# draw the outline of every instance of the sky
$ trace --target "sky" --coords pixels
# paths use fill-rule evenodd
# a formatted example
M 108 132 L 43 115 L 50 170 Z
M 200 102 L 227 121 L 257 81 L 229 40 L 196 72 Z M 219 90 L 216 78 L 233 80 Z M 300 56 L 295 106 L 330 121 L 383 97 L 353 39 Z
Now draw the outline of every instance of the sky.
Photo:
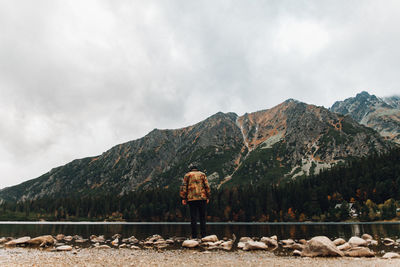
M 98 155 L 118 144 L 140 138 L 153 129 L 173 129 L 192 125 L 220 111 L 242 114 L 272 107 L 290 98 L 316 105 L 329 107 L 337 100 L 343 100 L 364 90 L 381 97 L 400 94 L 400 1 L 345 0 L 325 1 L 280 0 L 272 1 L 196 1 L 72 0 L 68 1 L 48 0 L 0 0 L 0 188 L 14 185 L 39 176 L 74 159 Z

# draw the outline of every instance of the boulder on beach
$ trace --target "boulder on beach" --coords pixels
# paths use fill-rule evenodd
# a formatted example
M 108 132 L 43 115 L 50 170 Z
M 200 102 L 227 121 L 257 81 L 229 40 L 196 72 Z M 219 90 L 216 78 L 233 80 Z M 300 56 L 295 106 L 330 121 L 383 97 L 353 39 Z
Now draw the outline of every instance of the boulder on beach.
M 382 242 L 383 242 L 384 245 L 389 246 L 395 245 L 397 243 L 392 239 L 388 238 L 384 238 Z
M 52 245 L 56 243 L 56 240 L 50 235 L 43 235 L 45 236 L 40 236 L 29 240 L 28 242 L 27 240 L 27 244 L 34 245 L 39 245 L 41 247 Z
M 353 247 L 348 243 L 347 242 L 343 244 L 336 247 L 340 250 L 343 251 L 351 249 Z
M 338 238 L 334 240 L 333 243 L 337 246 L 344 245 L 342 244 L 348 243 L 342 238 Z
M 15 246 L 19 245 L 24 244 L 31 239 L 29 236 L 24 236 L 26 237 L 23 237 L 16 239 L 11 240 L 5 243 L 5 245 L 6 247 Z
M 374 238 L 370 235 L 365 233 L 360 237 L 363 239 L 369 241 L 367 240 L 371 240 Z
M 219 240 L 217 236 L 215 235 L 211 235 L 204 237 L 200 240 L 203 242 L 217 242 Z
M 352 257 L 374 257 L 375 255 L 375 253 L 368 248 L 366 247 L 354 247 L 347 251 L 345 251 L 345 256 Z
M 400 254 L 393 252 L 388 252 L 386 253 L 381 257 L 385 259 L 400 258 Z
M 63 234 L 59 234 L 56 236 L 56 240 L 58 241 L 62 241 L 64 239 L 65 235 Z
M 340 257 L 344 256 L 343 252 L 338 249 L 335 245 L 328 237 L 324 236 L 317 236 L 308 241 L 306 245 L 305 244 L 304 249 L 302 252 L 302 256 L 309 257 L 313 257 L 324 256 L 322 257 L 331 256 L 340 256 Z
M 186 240 L 182 243 L 182 247 L 193 248 L 198 246 L 199 244 L 199 242 L 195 240 Z
M 260 241 L 264 243 L 269 247 L 271 247 L 275 249 L 278 247 L 278 243 L 277 240 L 274 239 L 269 237 L 262 237 Z
M 66 245 L 62 245 L 64 246 L 60 246 L 55 249 L 58 251 L 70 251 L 72 250 L 72 246 Z
M 359 237 L 354 236 L 350 238 L 348 242 L 352 247 L 357 247 L 366 246 L 364 247 L 368 246 L 368 242 L 365 240 Z
M 245 242 L 243 249 L 244 250 L 246 251 L 251 250 L 267 250 L 268 248 L 268 247 L 265 243 L 257 241 L 247 241 L 249 242 Z

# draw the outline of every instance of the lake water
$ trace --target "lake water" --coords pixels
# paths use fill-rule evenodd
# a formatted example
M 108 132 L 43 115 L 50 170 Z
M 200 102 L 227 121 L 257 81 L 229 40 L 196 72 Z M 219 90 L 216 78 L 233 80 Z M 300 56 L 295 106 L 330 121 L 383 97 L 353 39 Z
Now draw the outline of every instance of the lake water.
M 207 234 L 216 234 L 219 238 L 226 237 L 231 238 L 233 233 L 239 238 L 243 236 L 258 237 L 277 235 L 279 239 L 285 239 L 289 238 L 296 239 L 308 239 L 314 236 L 323 235 L 330 237 L 331 239 L 339 237 L 346 239 L 346 240 L 353 236 L 360 236 L 366 232 L 376 238 L 388 237 L 395 240 L 400 238 L 400 223 L 207 223 Z M 91 235 L 104 235 L 108 238 L 115 234 L 120 234 L 124 237 L 134 236 L 139 239 L 143 239 L 154 234 L 159 234 L 165 238 L 172 237 L 189 237 L 191 232 L 189 223 L 138 223 L 76 222 L 0 222 L 0 237 L 16 237 L 29 236 L 33 237 L 47 234 L 56 235 L 61 233 L 67 235 L 79 235 L 86 239 Z

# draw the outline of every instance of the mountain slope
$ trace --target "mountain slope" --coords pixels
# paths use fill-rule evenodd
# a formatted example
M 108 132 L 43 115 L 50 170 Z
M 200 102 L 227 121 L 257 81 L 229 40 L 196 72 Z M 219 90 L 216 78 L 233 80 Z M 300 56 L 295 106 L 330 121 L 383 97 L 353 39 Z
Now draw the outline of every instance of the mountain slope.
M 115 194 L 124 194 L 132 191 L 160 187 L 178 187 L 189 163 L 196 163 L 207 173 L 211 185 L 216 187 L 250 183 L 279 182 L 305 174 L 316 173 L 323 168 L 327 168 L 349 157 L 360 157 L 376 152 L 386 151 L 394 145 L 386 141 L 371 129 L 359 124 L 349 117 L 334 113 L 324 108 L 306 104 L 293 100 L 288 100 L 273 108 L 244 115 L 239 117 L 233 113 L 218 113 L 199 123 L 189 127 L 173 130 L 154 130 L 142 138 L 116 146 L 99 156 L 75 160 L 65 165 L 54 169 L 38 178 L 0 191 L 0 198 L 11 201 L 48 197 L 77 196 L 111 192 Z
M 334 103 L 330 110 L 344 115 L 349 115 L 354 118 L 358 122 L 372 128 L 378 132 L 387 139 L 400 144 L 400 98 L 396 96 L 381 99 L 366 92 L 362 92 L 353 97 L 342 101 L 338 101 Z

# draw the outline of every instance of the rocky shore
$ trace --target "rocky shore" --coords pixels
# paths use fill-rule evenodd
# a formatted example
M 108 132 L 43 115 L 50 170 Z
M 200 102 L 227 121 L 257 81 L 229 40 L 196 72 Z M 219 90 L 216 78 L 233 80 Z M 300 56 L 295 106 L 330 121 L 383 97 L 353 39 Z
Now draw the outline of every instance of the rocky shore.
M 332 240 L 327 237 L 321 236 L 315 237 L 309 240 L 295 240 L 289 239 L 279 240 L 276 236 L 256 238 L 242 237 L 237 239 L 236 237 L 219 239 L 216 235 L 211 235 L 201 239 L 192 240 L 181 237 L 164 238 L 159 235 L 154 235 L 140 241 L 133 236 L 129 237 L 123 237 L 117 234 L 109 238 L 93 235 L 87 238 L 79 236 L 67 236 L 60 234 L 56 236 L 46 235 L 33 238 L 27 237 L 14 238 L 6 237 L 0 238 L 0 266 L 147 266 L 244 266 L 258 266 L 268 264 L 275 266 L 294 266 L 300 264 L 307 266 L 367 266 L 400 266 L 399 241 L 387 238 L 374 238 L 366 233 L 360 237 L 353 236 L 348 241 L 341 238 Z

